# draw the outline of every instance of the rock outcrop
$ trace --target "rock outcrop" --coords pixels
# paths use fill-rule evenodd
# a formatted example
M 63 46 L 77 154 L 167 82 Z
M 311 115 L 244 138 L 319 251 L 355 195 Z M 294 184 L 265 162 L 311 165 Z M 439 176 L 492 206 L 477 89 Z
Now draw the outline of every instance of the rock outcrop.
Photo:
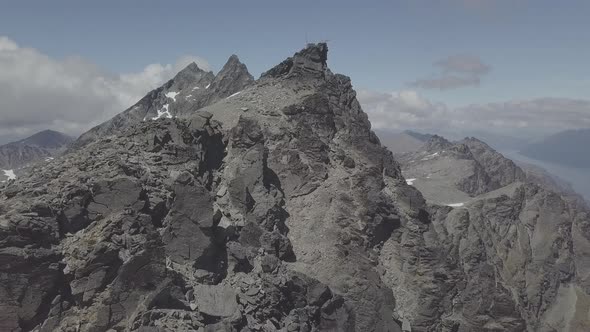
M 515 178 L 501 196 L 488 189 L 487 196 L 458 209 L 428 203 L 414 186 L 409 186 L 391 152 L 381 146 L 357 100 L 349 78 L 329 71 L 326 44 L 312 44 L 253 81 L 234 56 L 215 78 L 191 65 L 175 78 L 150 94 L 128 111 L 82 136 L 75 148 L 49 165 L 36 167 L 0 191 L 0 330 L 131 331 L 476 331 L 489 330 L 530 331 L 571 330 L 586 324 L 588 287 L 588 212 L 533 184 L 522 184 Z M 488 151 L 471 151 L 468 143 L 458 148 L 444 144 L 454 154 L 478 163 L 488 178 L 499 183 L 506 179 Z M 189 90 L 213 90 L 173 108 L 174 103 Z M 171 116 L 152 116 L 166 102 Z M 423 158 L 436 158 L 430 150 Z

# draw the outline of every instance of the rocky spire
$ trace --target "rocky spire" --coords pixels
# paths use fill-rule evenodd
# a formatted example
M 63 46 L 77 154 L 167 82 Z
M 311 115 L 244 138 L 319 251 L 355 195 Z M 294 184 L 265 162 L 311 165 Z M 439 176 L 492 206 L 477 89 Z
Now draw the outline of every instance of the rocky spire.
M 253 76 L 248 71 L 247 67 L 239 59 L 236 54 L 230 56 L 228 60 L 219 73 L 215 77 L 209 89 L 214 93 L 216 98 L 221 98 L 226 97 L 234 93 L 242 90 L 247 86 L 251 84 L 254 80 Z
M 318 44 L 309 43 L 307 47 L 298 52 L 292 57 L 285 60 L 279 64 L 261 75 L 261 78 L 270 77 L 278 77 L 287 75 L 300 76 L 310 76 L 323 77 L 327 69 L 327 60 L 328 48 L 326 43 L 316 43 Z
M 175 87 L 181 89 L 190 85 L 206 85 L 212 82 L 215 77 L 212 72 L 201 69 L 195 62 L 192 62 L 185 67 L 185 68 L 178 72 L 175 76 L 171 81 Z

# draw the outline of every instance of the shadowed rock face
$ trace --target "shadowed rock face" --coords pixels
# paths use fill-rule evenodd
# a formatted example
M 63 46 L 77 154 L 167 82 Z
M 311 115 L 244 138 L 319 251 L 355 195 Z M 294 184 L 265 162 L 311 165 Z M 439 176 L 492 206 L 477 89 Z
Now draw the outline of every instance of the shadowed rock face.
M 534 185 L 521 185 L 509 195 L 490 197 L 464 209 L 428 205 L 418 190 L 406 184 L 399 165 L 371 131 L 367 116 L 361 109 L 348 77 L 329 72 L 326 44 L 312 44 L 253 81 L 234 56 L 217 76 L 201 87 L 209 77 L 190 66 L 180 82 L 175 79 L 141 99 L 153 106 L 175 88 L 184 87 L 168 102 L 171 106 L 189 87 L 215 91 L 216 100 L 198 99 L 171 118 L 163 117 L 153 120 L 134 118 L 130 111 L 82 137 L 77 147 L 45 168 L 38 167 L 0 191 L 0 330 L 70 330 L 93 331 L 117 330 L 280 331 L 403 331 L 421 331 L 542 330 L 564 318 L 571 331 L 581 322 L 582 301 L 588 292 L 586 264 L 588 219 L 585 212 Z M 575 319 L 560 311 L 563 306 L 575 306 Z M 482 156 L 482 169 L 494 171 Z M 458 154 L 471 157 L 466 144 Z

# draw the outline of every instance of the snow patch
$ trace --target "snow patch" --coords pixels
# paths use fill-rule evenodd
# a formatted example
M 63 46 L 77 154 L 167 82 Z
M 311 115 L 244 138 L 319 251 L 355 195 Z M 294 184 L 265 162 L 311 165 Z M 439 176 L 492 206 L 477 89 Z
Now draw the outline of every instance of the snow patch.
M 49 157 L 45 158 L 45 161 L 48 162 L 54 159 L 53 157 Z
M 464 203 L 449 203 L 451 204 L 447 204 L 447 206 L 454 207 L 460 207 L 464 206 Z
M 176 96 L 180 93 L 178 92 L 168 92 L 164 95 L 168 98 L 173 99 L 174 103 L 176 100 Z
M 228 99 L 238 95 L 242 92 L 240 91 L 237 92 L 227 97 L 226 99 Z
M 439 155 L 439 152 L 435 152 L 437 153 L 434 153 L 430 155 L 428 155 L 421 159 L 423 161 L 429 160 L 434 158 Z
M 409 178 L 411 179 L 406 179 L 406 183 L 409 185 L 413 185 L 413 184 L 416 179 L 417 178 Z
M 200 89 L 200 87 L 196 86 L 191 89 L 194 90 Z
M 152 118 L 152 120 L 156 120 L 160 118 L 165 115 L 168 118 L 172 118 L 172 116 L 169 111 L 169 104 L 165 104 L 162 109 L 162 110 L 157 110 L 158 114 L 157 116 Z M 165 108 L 165 111 L 162 111 L 164 110 Z
M 204 88 L 207 89 L 209 88 L 211 84 L 209 84 Z
M 185 99 L 190 99 L 188 98 L 192 97 L 192 94 L 190 94 L 186 96 Z
M 4 174 L 8 179 L 9 180 L 15 180 L 16 178 L 16 176 L 13 170 L 11 169 L 9 170 L 3 170 Z

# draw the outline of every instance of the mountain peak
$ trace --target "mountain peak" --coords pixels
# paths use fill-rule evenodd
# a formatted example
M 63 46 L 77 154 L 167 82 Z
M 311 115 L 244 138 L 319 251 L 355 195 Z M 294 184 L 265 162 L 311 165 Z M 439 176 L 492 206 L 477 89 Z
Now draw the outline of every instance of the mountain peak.
M 222 77 L 227 75 L 230 73 L 234 73 L 238 75 L 242 75 L 246 78 L 251 78 L 248 80 L 253 81 L 253 77 L 249 72 L 245 64 L 240 61 L 237 55 L 232 54 L 228 59 L 223 67 L 219 72 L 216 77 Z
M 20 144 L 33 145 L 46 148 L 59 148 L 64 146 L 70 143 L 74 139 L 67 135 L 60 132 L 47 129 L 49 130 L 44 130 L 17 142 Z
M 217 97 L 226 97 L 234 93 L 243 89 L 254 81 L 253 77 L 249 72 L 245 64 L 240 61 L 236 54 L 230 56 L 223 67 L 215 77 L 211 85 L 210 91 L 215 91 L 220 95 Z
M 27 164 L 33 163 L 48 157 L 52 157 L 61 153 L 63 149 L 73 141 L 73 138 L 60 132 L 52 130 L 44 130 L 33 135 L 15 142 L 10 143 L 0 146 L 0 169 L 9 169 L 21 167 Z
M 157 330 L 388 331 L 483 330 L 489 327 L 505 331 L 573 330 L 590 324 L 584 314 L 590 293 L 585 272 L 590 269 L 586 259 L 590 241 L 582 232 L 590 223 L 589 213 L 550 192 L 520 180 L 520 172 L 497 153 L 475 142 L 455 143 L 434 135 L 427 144 L 433 151 L 418 150 L 402 169 L 374 134 L 348 77 L 331 73 L 327 66 L 327 45 L 313 43 L 266 73 L 270 77 L 253 82 L 245 66 L 233 55 L 219 73 L 186 70 L 146 96 L 135 105 L 88 133 L 84 144 L 58 160 L 32 165 L 21 174 L 6 171 L 6 185 L 0 185 L 0 262 L 0 273 L 11 276 L 0 282 L 0 289 L 13 288 L 0 296 L 0 330 Z M 194 81 L 201 75 L 212 82 Z
M 327 69 L 327 60 L 328 48 L 326 43 L 308 43 L 306 47 L 281 63 L 261 75 L 262 78 L 267 77 L 296 76 L 301 76 L 324 77 L 325 72 Z
M 327 61 L 328 48 L 326 43 L 308 43 L 306 47 L 300 51 L 295 54 L 295 57 L 303 58 L 307 58 L 312 61 L 316 62 L 321 63 L 325 65 Z
M 424 149 L 428 151 L 437 151 L 445 149 L 447 149 L 453 146 L 453 144 L 443 137 L 438 135 L 432 135 L 425 144 Z
M 194 62 L 192 62 L 188 64 L 183 70 L 197 71 L 201 71 L 202 69 Z
M 185 67 L 177 73 L 176 77 L 180 76 L 184 76 L 188 75 L 193 76 L 196 74 L 200 74 L 209 73 L 209 72 L 202 69 L 194 62 L 191 62 Z
M 489 147 L 489 145 L 483 141 L 475 137 L 465 137 L 462 141 L 463 143 L 476 144 L 480 145 L 484 145 L 487 147 Z
M 232 54 L 228 59 L 226 63 L 226 65 L 232 63 L 241 63 L 241 61 L 240 61 L 238 56 L 236 54 Z

